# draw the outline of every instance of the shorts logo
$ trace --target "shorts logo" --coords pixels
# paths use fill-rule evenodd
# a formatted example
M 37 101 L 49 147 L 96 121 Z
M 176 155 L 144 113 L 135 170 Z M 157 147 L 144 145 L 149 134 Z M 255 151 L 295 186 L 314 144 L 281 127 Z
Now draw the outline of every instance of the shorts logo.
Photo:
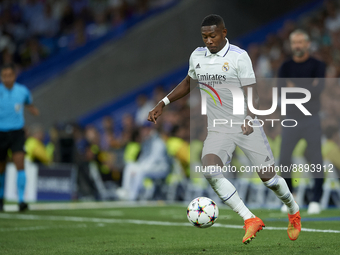
M 213 87 L 207 84 L 200 82 L 198 83 L 200 84 L 207 87 L 208 88 L 215 93 L 215 94 L 219 100 L 219 101 L 222 107 L 222 102 L 220 97 L 219 95 Z M 206 89 L 202 88 L 198 88 L 204 91 L 208 94 L 210 95 L 210 96 L 213 100 L 215 104 L 216 105 L 217 105 L 216 101 L 214 97 L 211 92 L 210 92 Z
M 270 160 L 269 156 L 268 155 L 265 160 L 265 162 L 271 161 Z
M 222 67 L 222 70 L 226 72 L 229 70 L 229 63 L 227 62 L 226 61 Z
M 200 64 L 199 63 L 196 65 L 196 69 L 200 68 Z

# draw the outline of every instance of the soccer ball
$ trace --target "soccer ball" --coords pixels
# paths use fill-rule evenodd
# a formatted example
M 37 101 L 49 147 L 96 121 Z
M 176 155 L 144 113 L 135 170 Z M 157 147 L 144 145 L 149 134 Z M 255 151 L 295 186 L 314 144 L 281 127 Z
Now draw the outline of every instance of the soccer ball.
M 217 206 L 215 202 L 212 200 L 206 197 L 198 197 L 191 201 L 187 209 L 187 217 L 189 221 L 189 222 L 193 224 L 193 226 L 200 228 L 207 228 L 213 225 L 217 219 L 219 214 L 219 211 Z

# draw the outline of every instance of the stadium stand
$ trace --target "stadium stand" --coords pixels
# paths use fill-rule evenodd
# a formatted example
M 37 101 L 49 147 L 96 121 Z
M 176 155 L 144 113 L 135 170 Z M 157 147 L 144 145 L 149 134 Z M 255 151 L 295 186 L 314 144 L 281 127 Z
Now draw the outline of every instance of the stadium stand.
M 51 77 L 55 70 L 51 71 L 46 75 L 41 74 L 50 68 L 51 64 L 55 66 L 55 62 L 61 62 L 63 58 L 69 54 L 73 55 L 74 61 L 69 61 L 73 58 L 68 57 L 67 61 L 60 65 L 71 64 L 99 46 L 104 42 L 120 35 L 129 28 L 144 19 L 158 12 L 176 2 L 172 0 L 156 1 L 115 1 L 67 0 L 57 1 L 51 0 L 47 1 L 35 0 L 22 1 L 16 0 L 14 1 L 1 1 L 0 6 L 2 28 L 1 45 L 0 51 L 1 55 L 0 61 L 0 65 L 10 62 L 16 63 L 18 69 L 21 74 L 18 79 L 27 84 L 28 88 L 33 88 L 46 79 Z M 43 62 L 44 62 L 40 67 L 33 69 Z M 74 51 L 80 48 L 83 50 Z M 36 79 L 32 78 L 35 74 Z
M 181 66 L 176 63 L 177 68 L 153 82 L 139 83 L 128 93 L 122 94 L 114 100 L 104 99 L 106 105 L 83 110 L 88 114 L 77 113 L 80 117 L 74 122 L 61 122 L 49 127 L 48 141 L 55 144 L 54 162 L 71 162 L 79 165 L 79 199 L 89 197 L 105 200 L 118 198 L 115 191 L 121 185 L 122 173 L 126 162 L 135 161 L 139 155 L 142 142 L 139 131 L 150 107 L 161 99 L 187 73 L 187 65 Z M 274 78 L 280 65 L 289 54 L 288 35 L 297 27 L 304 28 L 312 37 L 312 55 L 327 62 L 327 78 L 336 78 L 340 76 L 339 41 L 340 26 L 339 1 L 315 1 L 295 10 L 246 36 L 234 37 L 232 42 L 248 49 L 256 73 L 258 77 Z M 117 7 L 113 4 L 121 1 L 102 1 L 115 6 L 108 9 L 104 5 L 96 4 L 94 9 L 89 7 L 95 2 L 78 0 L 74 6 L 67 5 L 67 1 L 62 1 L 65 5 L 65 12 L 50 14 L 59 19 L 58 26 L 52 19 L 47 22 L 53 29 L 40 28 L 31 30 L 24 40 L 9 40 L 14 50 L 10 56 L 7 49 L 2 50 L 2 61 L 15 61 L 21 69 L 30 68 L 48 56 L 55 59 L 66 52 L 76 52 L 76 48 L 89 49 L 95 46 L 86 46 L 85 42 L 98 40 L 109 33 L 110 28 L 132 17 L 133 13 L 146 13 L 149 7 L 141 5 Z M 195 140 L 190 139 L 190 121 L 189 96 L 170 105 L 154 129 L 164 140 L 172 160 L 170 164 L 171 173 L 159 182 L 149 179 L 144 179 L 144 191 L 140 197 L 146 199 L 154 199 L 157 192 L 162 187 L 162 196 L 157 198 L 172 200 L 188 200 L 194 196 L 208 194 L 212 198 L 216 197 L 203 180 L 188 180 L 188 145 L 190 144 L 191 162 L 199 162 L 199 155 L 205 130 L 195 130 Z M 329 154 L 330 148 L 339 149 L 339 139 L 329 133 L 330 126 L 339 131 L 340 115 L 340 88 L 338 84 L 328 84 L 322 95 L 322 116 L 326 138 L 323 144 L 324 158 L 331 162 L 337 158 Z M 262 192 L 256 179 L 251 179 L 244 182 L 235 182 L 235 186 L 244 188 L 238 189 L 245 192 L 239 195 L 249 203 L 260 207 L 266 202 L 257 200 L 257 192 Z M 339 205 L 339 199 L 334 195 L 334 191 L 339 192 L 338 175 L 326 181 L 324 187 L 323 207 L 333 204 Z M 279 155 L 280 128 L 265 127 L 274 155 Z M 31 12 L 38 12 L 48 16 L 50 5 L 59 3 L 59 1 L 27 1 L 32 8 Z M 16 21 L 19 28 L 37 21 L 26 18 L 15 20 L 15 13 L 20 11 L 20 4 L 11 6 L 8 19 Z M 264 109 L 269 109 L 271 102 L 267 84 L 259 83 L 259 91 Z M 303 204 L 309 185 L 308 179 L 303 179 L 298 185 L 299 202 Z M 294 160 L 304 160 L 303 140 L 294 154 Z M 233 164 L 237 165 L 246 161 L 241 152 L 236 151 Z M 32 60 L 26 56 L 33 48 L 37 57 Z M 267 205 L 278 206 L 268 193 Z M 78 53 L 75 53 L 74 61 L 78 59 Z M 62 6 L 52 10 L 61 10 Z M 182 58 L 187 59 L 187 54 Z

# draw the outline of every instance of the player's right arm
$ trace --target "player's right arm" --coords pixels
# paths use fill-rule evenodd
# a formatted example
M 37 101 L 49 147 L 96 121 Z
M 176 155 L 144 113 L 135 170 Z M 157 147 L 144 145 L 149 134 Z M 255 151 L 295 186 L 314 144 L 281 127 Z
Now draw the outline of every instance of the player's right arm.
M 190 93 L 191 88 L 190 87 L 190 78 L 189 74 L 168 94 L 167 97 L 171 103 L 185 96 L 189 93 Z M 158 117 L 162 114 L 162 111 L 165 105 L 164 101 L 161 100 L 149 113 L 148 117 L 148 121 L 150 121 L 156 124 L 156 121 Z
M 167 103 L 170 103 L 175 101 L 185 96 L 189 93 L 192 88 L 196 87 L 197 83 L 195 82 L 191 82 L 192 79 L 197 81 L 197 79 L 193 58 L 195 51 L 200 48 L 197 48 L 191 55 L 189 61 L 189 67 L 188 74 L 173 90 L 150 111 L 148 117 L 148 121 L 150 121 L 156 124 L 157 119 L 162 113 L 163 108 L 165 104 L 164 100 L 166 99 Z

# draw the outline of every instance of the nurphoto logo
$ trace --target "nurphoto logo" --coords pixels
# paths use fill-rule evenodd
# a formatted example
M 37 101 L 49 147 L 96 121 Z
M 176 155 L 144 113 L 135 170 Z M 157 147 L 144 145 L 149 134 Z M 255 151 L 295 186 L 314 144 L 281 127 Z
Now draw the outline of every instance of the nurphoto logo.
M 296 106 L 304 115 L 309 116 L 312 114 L 305 108 L 303 104 L 308 102 L 311 98 L 311 93 L 307 89 L 295 87 L 281 87 L 281 115 L 285 117 L 286 113 L 287 105 L 292 104 Z M 244 115 L 245 109 L 245 101 L 243 90 L 242 88 L 229 84 L 216 84 L 220 88 L 226 88 L 231 92 L 233 101 L 233 115 Z M 275 87 L 272 88 L 272 104 L 270 109 L 264 110 L 259 110 L 254 108 L 252 99 L 253 97 L 253 92 L 252 87 L 248 87 L 247 99 L 248 106 L 250 111 L 254 114 L 258 116 L 262 116 L 269 115 L 275 112 L 277 108 L 278 102 L 278 89 Z M 201 93 L 201 114 L 206 116 L 207 112 L 207 94 L 211 97 L 217 107 L 217 103 L 213 94 L 209 90 L 213 92 L 219 101 L 222 108 L 223 105 L 220 97 L 216 90 L 212 86 L 202 82 L 198 82 L 202 86 L 198 88 L 207 93 Z M 293 119 L 285 119 L 281 121 L 282 126 L 287 127 L 293 127 L 297 125 L 297 121 Z M 214 125 L 224 125 L 228 123 L 233 124 L 232 120 L 220 119 L 214 119 Z M 299 93 L 305 96 L 302 98 L 297 98 L 291 99 L 287 98 L 288 93 Z M 288 121 L 296 123 L 292 126 L 290 126 L 283 124 Z M 279 119 L 266 119 L 266 121 L 271 121 L 273 126 L 275 121 L 279 121 Z M 260 126 L 263 126 L 264 122 L 258 119 Z M 252 127 L 258 127 L 257 125 Z M 235 124 L 241 124 L 239 123 L 234 123 Z

